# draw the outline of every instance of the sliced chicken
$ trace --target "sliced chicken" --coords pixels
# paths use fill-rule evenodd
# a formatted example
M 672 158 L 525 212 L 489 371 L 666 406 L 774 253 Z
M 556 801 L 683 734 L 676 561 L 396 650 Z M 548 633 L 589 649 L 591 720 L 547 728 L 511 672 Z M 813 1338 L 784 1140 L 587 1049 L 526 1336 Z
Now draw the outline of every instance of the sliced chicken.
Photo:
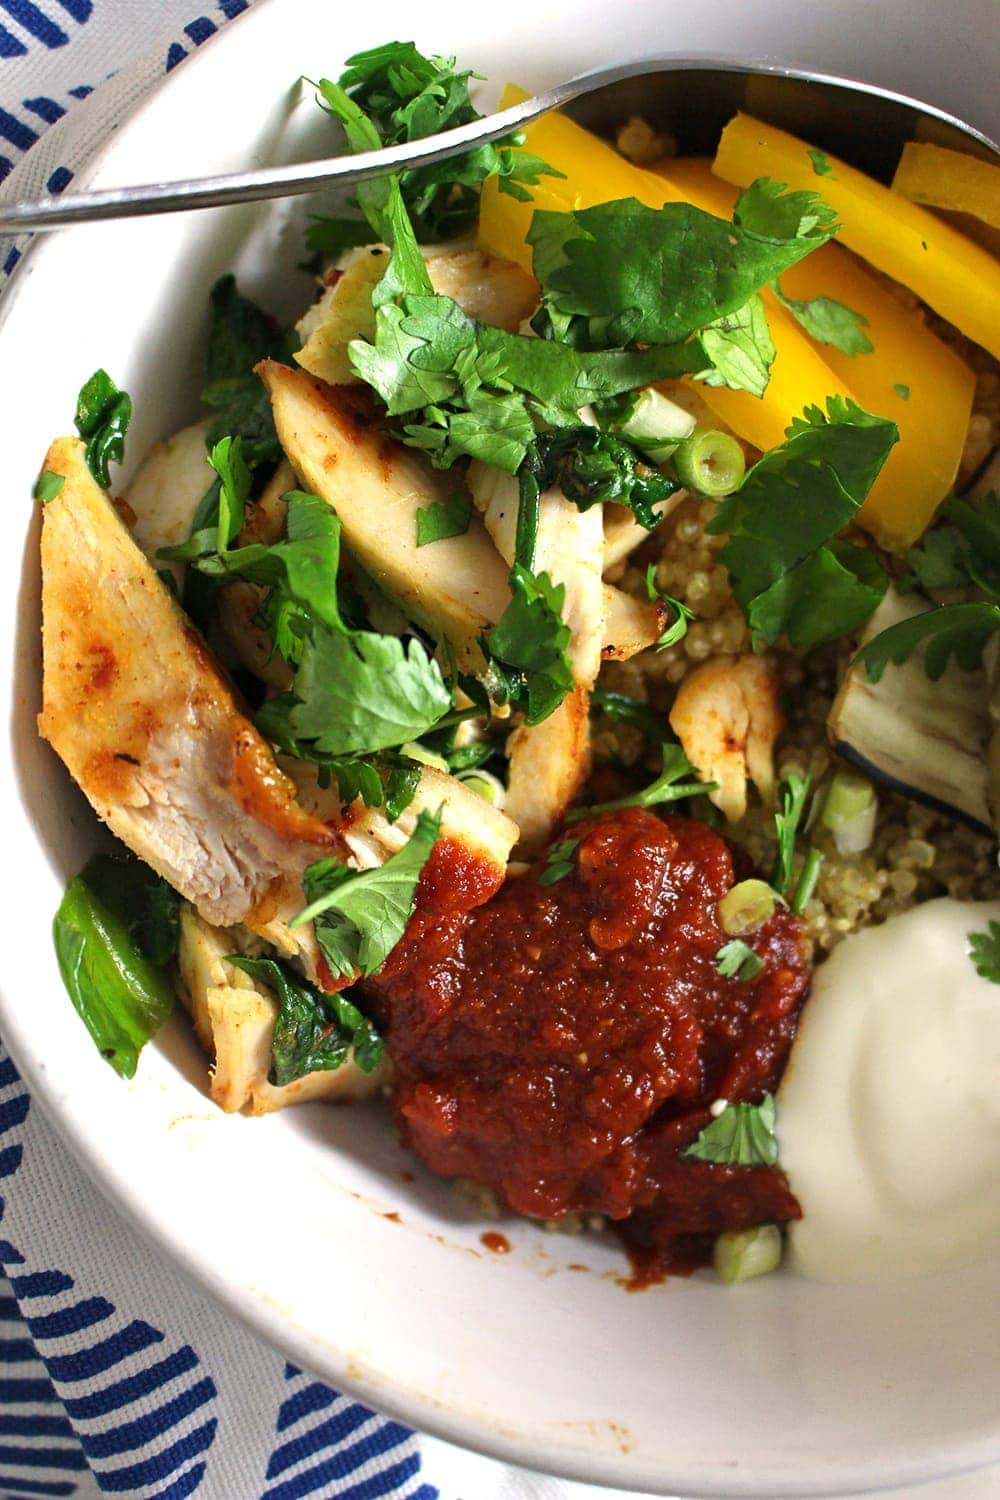
M 134 540 L 151 559 L 159 548 L 178 545 L 187 539 L 197 507 L 217 476 L 209 463 L 206 440 L 213 419 L 207 418 L 182 429 L 153 447 L 136 472 L 124 495 L 125 515 Z
M 213 1061 L 210 1097 L 227 1113 L 244 1109 L 253 1114 L 263 1114 L 290 1104 L 315 1100 L 351 1100 L 370 1096 L 383 1088 L 390 1071 L 387 1057 L 370 1073 L 363 1072 L 349 1055 L 338 1069 L 312 1072 L 280 1088 L 267 1081 L 271 1065 L 274 1024 L 280 1008 L 272 990 L 225 960 L 228 954 L 247 951 L 250 934 L 243 928 L 211 927 L 187 902 L 181 906 L 178 960 L 182 1000 L 190 1013 L 198 1039 Z
M 387 249 L 376 244 L 349 251 L 339 260 L 333 282 L 297 326 L 304 343 L 294 358 L 303 369 L 333 385 L 354 382 L 346 348 L 352 338 L 374 338 L 375 316 L 371 299 L 374 287 L 385 271 Z M 471 319 L 513 332 L 532 313 L 538 302 L 538 284 L 518 265 L 475 248 L 426 247 L 423 252 L 434 291 L 457 302 Z
M 298 887 L 304 866 L 326 853 L 347 852 L 338 833 L 299 807 L 290 781 L 280 772 L 270 749 L 244 715 L 202 641 L 125 528 L 108 498 L 89 475 L 81 442 L 66 438 L 53 443 L 44 466 L 64 476 L 63 489 L 44 507 L 42 536 L 43 707 L 38 724 L 104 822 L 216 925 L 265 923 Z
M 303 486 L 327 500 L 341 516 L 345 545 L 381 588 L 413 620 L 437 638 L 447 640 L 461 670 L 476 671 L 484 666 L 477 638 L 497 622 L 509 602 L 508 569 L 480 520 L 474 516 L 467 533 L 420 548 L 416 547 L 416 512 L 455 493 L 457 477 L 434 470 L 420 455 L 380 433 L 370 411 L 365 413 L 348 394 L 274 362 L 264 362 L 258 369 L 269 390 L 279 439 Z M 609 623 L 603 654 L 622 659 L 653 644 L 662 629 L 662 611 L 606 587 L 603 610 Z
M 773 748 L 784 725 L 780 704 L 781 675 L 776 659 L 765 655 L 719 656 L 691 670 L 680 685 L 668 720 L 701 780 L 717 783 L 709 798 L 731 823 L 739 820 L 746 812 L 748 779 L 754 783 L 766 803 L 773 799 L 775 784 Z
M 568 654 L 576 686 L 554 713 L 537 725 L 517 728 L 508 739 L 508 791 L 505 807 L 521 830 L 519 853 L 532 853 L 549 839 L 589 772 L 589 691 L 600 669 L 605 628 L 603 572 L 603 521 L 601 505 L 582 511 L 554 487 L 540 497 L 534 568 L 565 588 L 563 618 L 570 631 Z M 469 485 L 475 504 L 501 556 L 513 563 L 518 502 L 518 481 L 493 466 L 474 462 L 469 469 Z
M 607 504 L 604 509 L 604 568 L 605 572 L 628 557 L 653 534 L 636 520 L 632 511 L 627 507 L 615 504 Z M 661 523 L 688 497 L 686 490 L 679 490 L 657 506 Z

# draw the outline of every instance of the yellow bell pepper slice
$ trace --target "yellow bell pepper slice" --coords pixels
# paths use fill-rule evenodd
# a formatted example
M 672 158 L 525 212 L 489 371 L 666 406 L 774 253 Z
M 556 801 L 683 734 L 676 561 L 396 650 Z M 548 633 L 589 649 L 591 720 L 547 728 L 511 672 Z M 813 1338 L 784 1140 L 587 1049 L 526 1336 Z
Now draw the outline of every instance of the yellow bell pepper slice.
M 567 212 L 630 196 L 656 209 L 670 201 L 687 201 L 725 218 L 731 214 L 731 193 L 722 183 L 712 178 L 712 189 L 697 196 L 657 172 L 636 167 L 606 143 L 565 116 L 554 112 L 526 127 L 526 148 L 565 174 L 563 179 L 544 177 L 532 188 L 533 202 L 523 203 L 499 193 L 492 179 L 483 186 L 478 237 L 486 249 L 531 269 L 531 252 L 524 239 L 536 208 Z M 723 422 L 745 440 L 762 450 L 782 443 L 788 425 L 810 402 L 824 406 L 829 394 L 850 395 L 848 390 L 832 373 L 793 320 L 772 297 L 766 310 L 777 354 L 763 398 L 697 383 L 697 392 Z M 501 99 L 501 109 L 528 97 L 524 91 L 508 84 Z
M 929 329 L 920 313 L 907 306 L 838 245 L 830 243 L 815 250 L 781 276 L 781 287 L 786 296 L 803 301 L 826 295 L 866 317 L 873 353 L 850 356 L 827 344 L 815 346 L 825 362 L 866 410 L 895 419 L 901 434 L 858 519 L 887 550 L 905 550 L 921 535 L 954 481 L 965 442 L 975 389 L 975 377 L 964 361 Z M 731 214 L 737 190 L 713 176 L 707 158 L 687 158 L 656 164 L 693 202 L 722 217 Z
M 905 146 L 892 183 L 893 190 L 914 202 L 932 207 L 967 213 L 1000 230 L 1000 167 L 975 157 L 926 142 L 908 142 Z
M 764 175 L 796 189 L 815 189 L 835 210 L 842 223 L 840 242 L 909 288 L 974 341 L 1000 358 L 1000 262 L 931 213 L 834 157 L 828 157 L 831 172 L 818 177 L 804 142 L 784 131 L 740 113 L 724 128 L 713 166 L 717 175 L 743 188 L 756 178 Z

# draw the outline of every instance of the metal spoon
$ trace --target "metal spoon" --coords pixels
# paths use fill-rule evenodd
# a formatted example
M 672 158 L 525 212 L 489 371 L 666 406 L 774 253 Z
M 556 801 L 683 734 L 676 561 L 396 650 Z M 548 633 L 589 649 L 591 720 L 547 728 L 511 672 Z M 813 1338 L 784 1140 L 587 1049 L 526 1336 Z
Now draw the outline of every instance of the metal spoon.
M 943 111 L 880 87 L 821 74 L 763 64 L 751 68 L 714 58 L 641 59 L 596 70 L 555 86 L 512 107 L 457 128 L 410 143 L 355 155 L 175 182 L 143 184 L 0 205 L 0 233 L 45 230 L 85 222 L 187 210 L 303 194 L 331 184 L 351 185 L 367 178 L 441 160 L 502 137 L 554 109 L 594 96 L 586 109 L 573 112 L 597 124 L 617 102 L 617 121 L 637 111 L 656 121 L 663 93 L 677 94 L 664 75 L 692 97 L 692 117 L 716 130 L 740 106 L 787 123 L 816 90 L 850 95 L 850 110 L 843 109 L 843 99 L 831 118 L 837 134 L 850 136 L 852 163 L 862 165 L 858 157 L 884 156 L 887 142 L 897 148 L 920 127 L 921 136 L 981 154 L 1000 155 L 1000 147 L 980 131 Z M 894 159 L 878 171 L 878 163 L 865 163 L 879 176 L 891 171 Z

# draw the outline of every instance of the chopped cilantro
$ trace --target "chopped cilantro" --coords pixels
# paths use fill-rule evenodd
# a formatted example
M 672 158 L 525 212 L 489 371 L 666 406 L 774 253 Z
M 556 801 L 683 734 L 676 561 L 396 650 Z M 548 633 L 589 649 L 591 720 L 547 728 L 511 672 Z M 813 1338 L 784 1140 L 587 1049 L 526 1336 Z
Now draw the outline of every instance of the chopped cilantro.
M 755 978 L 763 967 L 763 959 L 742 939 L 734 938 L 722 945 L 715 954 L 717 972 L 723 977 L 735 978 L 743 982 L 748 982 Z
M 735 390 L 745 390 L 757 397 L 763 396 L 768 384 L 775 351 L 762 301 L 756 292 L 740 307 L 711 321 L 702 328 L 698 337 L 707 359 L 706 367 L 695 373 L 695 378 L 712 387 L 726 386 Z
M 459 492 L 427 507 L 418 509 L 416 524 L 417 547 L 421 547 L 446 538 L 462 535 L 467 532 L 471 519 L 471 511 L 468 499 Z
M 132 413 L 132 403 L 128 394 L 119 390 L 104 369 L 98 369 L 85 383 L 79 392 L 74 423 L 86 446 L 86 461 L 93 477 L 101 488 L 107 489 L 110 484 L 108 462 L 121 463 L 124 453 L 124 441 Z
M 807 148 L 807 153 L 812 163 L 814 173 L 819 176 L 833 175 L 833 169 L 828 157 L 823 151 L 813 148 Z
M 869 680 L 878 683 L 889 663 L 902 664 L 920 647 L 924 647 L 923 662 L 927 676 L 932 680 L 940 679 L 952 656 L 962 670 L 971 671 L 981 666 L 983 650 L 989 637 L 1000 628 L 1000 605 L 985 601 L 935 607 L 883 630 L 862 648 L 854 659 L 865 664 Z
M 655 582 L 656 564 L 648 564 L 645 579 L 646 594 L 650 602 L 662 604 L 674 611 L 675 619 L 661 634 L 654 645 L 657 652 L 667 649 L 682 640 L 687 633 L 689 623 L 694 617 L 693 610 L 683 602 L 658 589 Z
M 591 707 L 601 712 L 614 721 L 628 723 L 640 729 L 649 739 L 660 740 L 664 726 L 662 716 L 658 715 L 645 703 L 626 694 L 594 687 L 590 696 Z
M 863 330 L 869 326 L 869 320 L 863 315 L 830 298 L 822 296 L 806 300 L 796 300 L 785 296 L 776 280 L 772 288 L 780 302 L 816 342 L 827 344 L 850 356 L 874 353 L 874 344 Z
M 901 383 L 896 383 L 893 388 L 897 395 L 903 400 L 908 400 L 910 395 L 910 389 L 909 385 Z
M 796 836 L 804 814 L 811 778 L 792 772 L 780 782 L 778 790 L 778 810 L 774 816 L 777 845 L 776 863 L 771 884 L 780 896 L 786 896 L 791 880 Z
M 557 883 L 571 874 L 573 867 L 573 855 L 579 844 L 580 839 L 566 839 L 553 844 L 546 855 L 546 866 L 538 878 L 539 886 L 547 886 Z
M 851 401 L 830 396 L 826 414 L 811 406 L 788 429 L 785 444 L 766 453 L 748 472 L 740 490 L 721 502 L 707 530 L 730 535 L 719 556 L 730 571 L 734 592 L 752 626 L 756 643 L 771 644 L 784 633 L 800 650 L 847 633 L 872 615 L 888 583 L 872 553 L 832 539 L 855 517 L 899 434 L 894 422 L 869 414 Z
M 833 211 L 814 193 L 785 193 L 783 185 L 760 178 L 739 196 L 731 223 L 685 203 L 669 203 L 655 210 L 632 198 L 565 213 L 536 211 L 527 237 L 533 249 L 533 265 L 549 318 L 563 323 L 570 339 L 596 348 L 625 343 L 674 344 L 717 320 L 735 315 L 757 291 L 830 237 L 835 228 Z
M 609 802 L 576 809 L 569 813 L 567 821 L 575 821 L 595 814 L 614 811 L 633 806 L 645 808 L 703 794 L 715 789 L 715 783 L 683 779 L 697 775 L 696 769 L 690 762 L 679 744 L 665 742 L 662 746 L 662 770 L 652 783 L 640 791 Z
M 988 930 L 984 932 L 970 932 L 967 936 L 970 947 L 970 957 L 978 974 L 994 983 L 1000 983 L 1000 922 L 991 919 L 988 924 Z
M 535 574 L 516 563 L 510 574 L 511 600 L 500 619 L 484 639 L 491 658 L 510 674 L 514 701 L 524 708 L 526 725 L 537 724 L 553 713 L 574 685 L 567 651 L 570 641 L 570 630 L 561 617 L 566 587 L 553 584 L 546 573 Z
M 297 345 L 295 332 L 281 328 L 276 321 L 250 300 L 239 293 L 232 274 L 221 277 L 212 288 L 210 296 L 211 318 L 202 401 L 218 411 L 206 438 L 210 448 L 227 436 L 241 436 L 243 457 L 251 469 L 261 463 L 278 461 L 282 455 L 273 423 L 270 403 L 263 384 L 254 373 L 254 365 L 268 357 L 288 364 Z
M 43 503 L 47 503 L 56 498 L 62 489 L 65 482 L 65 476 L 44 468 L 39 475 L 32 492 L 33 498 Z
M 272 1061 L 268 1080 L 275 1086 L 282 1087 L 312 1072 L 337 1070 L 353 1051 L 353 1060 L 363 1073 L 371 1073 L 384 1055 L 384 1043 L 373 1025 L 344 993 L 326 993 L 305 980 L 284 963 L 271 958 L 251 958 L 232 953 L 226 961 L 275 990 L 279 1005 L 272 1036 Z
M 431 854 L 440 830 L 440 813 L 419 812 L 415 830 L 403 848 L 378 868 L 358 872 L 330 857 L 308 866 L 302 879 L 308 906 L 289 923 L 292 929 L 312 920 L 318 944 L 334 976 L 370 975 L 378 970 L 402 936 L 412 913 L 418 879 Z
M 726 1105 L 725 1109 L 703 1129 L 691 1144 L 681 1151 L 680 1156 L 719 1164 L 748 1166 L 774 1165 L 778 1157 L 778 1146 L 774 1131 L 776 1112 L 774 1097 L 766 1093 L 760 1104 L 739 1103 Z

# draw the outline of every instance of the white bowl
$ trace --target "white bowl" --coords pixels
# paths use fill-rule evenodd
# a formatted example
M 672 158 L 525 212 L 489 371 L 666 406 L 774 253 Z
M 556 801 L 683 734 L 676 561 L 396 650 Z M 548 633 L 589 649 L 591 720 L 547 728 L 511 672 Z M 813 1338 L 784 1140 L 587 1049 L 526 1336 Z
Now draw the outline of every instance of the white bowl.
M 995 1265 L 892 1287 L 825 1286 L 781 1276 L 731 1291 L 705 1275 L 628 1296 L 617 1282 L 624 1260 L 615 1244 L 545 1234 L 525 1221 L 502 1224 L 514 1252 L 499 1258 L 481 1245 L 483 1225 L 446 1185 L 412 1169 L 379 1110 L 308 1106 L 259 1120 L 222 1116 L 204 1095 L 205 1062 L 179 1018 L 145 1052 L 135 1081 L 121 1083 L 99 1058 L 62 989 L 50 943 L 51 913 L 94 838 L 94 819 L 33 727 L 38 695 L 37 517 L 29 493 L 49 437 L 69 427 L 78 386 L 99 364 L 136 398 L 130 460 L 194 413 L 209 284 L 232 266 L 249 292 L 291 317 L 310 293 L 298 272 L 300 207 L 285 204 L 69 231 L 37 245 L 17 278 L 2 334 L 5 502 L 12 533 L 0 555 L 5 635 L 14 648 L 10 758 L 2 780 L 5 884 L 1 1029 L 21 1070 L 89 1171 L 144 1232 L 233 1311 L 296 1360 L 352 1394 L 419 1427 L 492 1454 L 599 1483 L 691 1495 L 807 1495 L 914 1482 L 1000 1459 L 995 1377 L 1000 1279 Z M 322 122 L 297 75 L 334 75 L 349 52 L 400 35 L 489 72 L 495 89 L 509 75 L 531 87 L 613 59 L 672 50 L 797 63 L 897 87 L 995 130 L 993 80 L 985 48 L 995 16 L 990 0 L 771 3 L 767 0 L 642 0 L 509 2 L 492 16 L 468 3 L 384 1 L 374 10 L 275 0 L 259 6 L 171 76 L 109 145 L 92 177 L 100 185 L 226 170 L 318 151 Z

